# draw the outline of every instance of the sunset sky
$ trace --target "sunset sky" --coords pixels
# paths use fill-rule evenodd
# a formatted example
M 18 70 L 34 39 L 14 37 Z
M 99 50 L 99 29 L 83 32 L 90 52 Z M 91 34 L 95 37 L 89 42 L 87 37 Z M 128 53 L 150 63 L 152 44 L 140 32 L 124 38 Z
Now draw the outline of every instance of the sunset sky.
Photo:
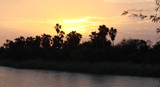
M 154 23 L 148 18 L 142 20 L 139 18 L 132 17 L 128 15 L 126 16 L 121 16 L 124 10 L 128 10 L 132 13 L 140 13 L 148 15 L 155 14 L 156 14 L 155 10 L 155 4 L 154 0 L 0 0 L 0 45 L 1 47 L 6 40 L 7 39 L 13 40 L 16 38 L 20 36 L 24 36 L 25 38 L 30 36 L 34 37 L 37 35 L 41 35 L 45 33 L 53 36 L 57 34 L 54 28 L 53 28 L 57 22 L 58 23 L 62 26 L 62 30 L 66 32 L 66 34 L 73 30 L 75 30 L 83 35 L 82 37 L 82 41 L 88 41 L 89 39 L 89 35 L 90 35 L 92 31 L 98 31 L 99 24 L 100 25 L 105 25 L 109 28 L 113 27 L 117 29 L 118 33 L 115 39 L 115 43 L 121 42 L 122 38 L 133 38 L 138 39 L 151 40 L 154 44 L 157 40 L 158 36 L 156 33 L 156 28 L 160 26 L 159 22 L 158 24 Z M 110 39 L 108 35 L 107 37 L 109 39 Z

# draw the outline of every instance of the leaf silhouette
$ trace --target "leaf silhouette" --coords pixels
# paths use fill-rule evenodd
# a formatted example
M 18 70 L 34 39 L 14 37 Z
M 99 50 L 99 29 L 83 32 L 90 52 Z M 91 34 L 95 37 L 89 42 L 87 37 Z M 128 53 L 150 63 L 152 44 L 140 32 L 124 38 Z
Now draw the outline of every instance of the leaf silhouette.
M 136 17 L 139 15 L 137 14 L 131 14 Z
M 142 20 L 148 16 L 145 15 L 141 17 Z
M 128 11 L 124 11 L 121 16 L 129 14 L 128 13 Z
M 157 31 L 157 35 L 160 31 L 160 28 L 157 28 L 156 33 Z

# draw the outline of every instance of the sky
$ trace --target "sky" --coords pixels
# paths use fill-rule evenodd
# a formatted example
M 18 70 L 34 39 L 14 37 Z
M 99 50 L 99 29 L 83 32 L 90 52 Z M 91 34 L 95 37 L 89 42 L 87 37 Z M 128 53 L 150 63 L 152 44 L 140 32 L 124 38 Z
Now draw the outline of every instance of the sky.
M 39 36 L 45 33 L 45 34 L 49 34 L 52 36 L 56 35 L 56 30 L 55 32 L 54 26 L 58 23 L 62 26 L 62 30 L 67 34 L 73 30 L 76 30 L 77 32 L 82 34 L 82 41 L 89 41 L 89 34 L 90 36 L 91 32 L 96 31 L 98 32 L 98 29 L 99 25 L 106 25 L 109 29 L 112 27 L 116 29 L 117 29 L 117 35 L 115 39 L 115 43 L 119 42 L 124 38 L 128 39 L 129 38 L 137 39 L 150 40 L 155 44 L 158 40 L 159 35 L 156 34 L 156 28 L 160 27 L 159 23 L 154 23 L 148 18 L 141 20 L 140 18 L 136 18 L 129 15 L 123 16 L 121 16 L 121 15 L 125 9 L 131 13 L 140 13 L 148 15 L 152 15 L 156 14 L 155 9 L 155 4 L 154 0 L 0 0 L 0 46 L 2 46 L 4 42 L 5 44 L 6 39 L 13 40 L 18 37 L 23 36 L 26 38 L 31 36 L 34 37 L 37 35 Z M 106 39 L 110 39 L 109 35 Z

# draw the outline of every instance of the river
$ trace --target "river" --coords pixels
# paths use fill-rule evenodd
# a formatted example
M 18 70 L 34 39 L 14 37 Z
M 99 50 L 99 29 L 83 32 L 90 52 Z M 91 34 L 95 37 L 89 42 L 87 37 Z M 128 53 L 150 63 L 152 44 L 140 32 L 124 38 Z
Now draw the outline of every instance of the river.
M 0 67 L 0 87 L 158 87 L 160 83 L 159 82 L 160 78 L 143 77 L 127 76 L 109 75 L 99 75 L 87 74 L 77 73 L 61 72 L 57 71 L 41 70 L 35 70 L 21 69 L 17 69 L 5 67 Z

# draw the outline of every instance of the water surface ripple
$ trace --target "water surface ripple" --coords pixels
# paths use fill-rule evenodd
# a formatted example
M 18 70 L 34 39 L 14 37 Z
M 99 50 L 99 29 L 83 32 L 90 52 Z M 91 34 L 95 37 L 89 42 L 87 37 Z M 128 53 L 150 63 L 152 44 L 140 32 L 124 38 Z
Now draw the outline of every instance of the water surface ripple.
M 18 69 L 17 69 L 5 67 L 0 67 L 0 87 L 158 87 L 160 78 L 139 77 L 130 76 L 126 76 L 108 75 L 97 75 L 87 74 L 75 73 L 61 72 L 55 71 L 37 70 Z

